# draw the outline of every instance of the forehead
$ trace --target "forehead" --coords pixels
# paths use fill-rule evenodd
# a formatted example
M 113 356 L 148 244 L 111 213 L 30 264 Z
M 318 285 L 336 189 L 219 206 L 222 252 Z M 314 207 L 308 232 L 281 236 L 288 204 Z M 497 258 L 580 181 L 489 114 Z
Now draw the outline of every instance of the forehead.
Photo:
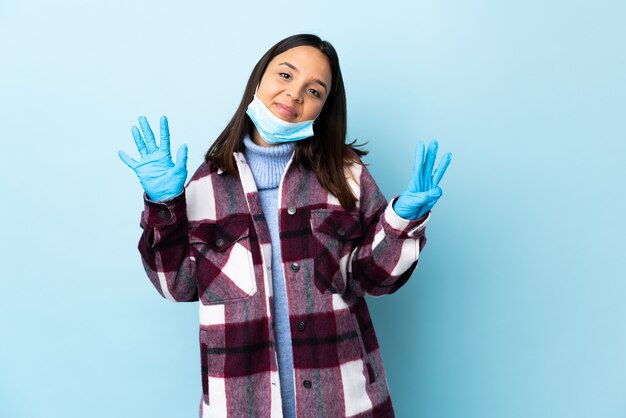
M 331 78 L 331 71 L 328 59 L 319 49 L 309 46 L 299 46 L 290 49 L 274 57 L 270 62 L 268 67 L 275 66 L 279 66 L 287 68 L 287 65 L 280 65 L 286 62 L 294 66 L 302 75 L 318 78 L 330 84 Z

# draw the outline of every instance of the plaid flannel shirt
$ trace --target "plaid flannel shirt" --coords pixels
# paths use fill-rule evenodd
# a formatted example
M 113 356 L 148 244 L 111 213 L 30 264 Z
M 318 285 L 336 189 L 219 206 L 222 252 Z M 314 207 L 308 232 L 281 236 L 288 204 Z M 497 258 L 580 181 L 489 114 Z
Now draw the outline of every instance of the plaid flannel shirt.
M 334 196 L 321 187 L 314 172 L 293 164 L 293 154 L 280 181 L 278 207 L 282 257 L 292 336 L 297 417 L 394 417 L 379 346 L 364 296 L 393 293 L 407 281 L 417 265 L 419 254 L 426 242 L 424 231 L 430 212 L 418 220 L 404 220 L 395 213 L 366 168 L 358 163 L 345 167 L 350 186 L 359 200 L 353 212 L 344 210 Z M 242 152 L 234 154 L 240 175 L 238 179 L 207 163 L 201 164 L 180 195 L 163 202 L 149 201 L 144 194 L 145 207 L 141 218 L 142 234 L 139 247 L 145 269 L 153 285 L 163 297 L 176 302 L 199 301 L 199 331 L 202 384 L 200 417 L 281 417 L 282 411 L 272 315 L 273 308 L 270 237 L 253 176 Z

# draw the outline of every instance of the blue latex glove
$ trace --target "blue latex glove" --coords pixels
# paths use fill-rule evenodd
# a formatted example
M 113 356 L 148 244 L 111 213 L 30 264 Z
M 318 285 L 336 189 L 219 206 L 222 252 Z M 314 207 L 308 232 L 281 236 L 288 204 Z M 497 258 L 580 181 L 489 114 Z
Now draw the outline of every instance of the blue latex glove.
M 413 176 L 407 187 L 400 195 L 394 203 L 393 208 L 400 217 L 411 220 L 417 219 L 426 214 L 436 203 L 442 193 L 441 189 L 438 185 L 446 170 L 451 160 L 451 152 L 446 153 L 441 159 L 436 170 L 433 172 L 438 146 L 437 140 L 432 140 L 429 144 L 426 153 L 424 153 L 425 144 L 419 140 L 415 150 L 415 158 L 413 168 Z
M 140 116 L 138 120 L 145 138 L 145 142 L 136 126 L 131 127 L 134 140 L 141 157 L 139 162 L 130 157 L 124 151 L 119 151 L 118 154 L 122 161 L 135 171 L 149 199 L 153 201 L 163 201 L 174 197 L 182 192 L 187 175 L 186 165 L 187 161 L 187 147 L 184 143 L 178 150 L 176 157 L 176 164 L 173 163 L 170 152 L 170 136 L 167 118 L 163 115 L 160 120 L 160 146 L 157 146 L 154 136 L 145 116 Z

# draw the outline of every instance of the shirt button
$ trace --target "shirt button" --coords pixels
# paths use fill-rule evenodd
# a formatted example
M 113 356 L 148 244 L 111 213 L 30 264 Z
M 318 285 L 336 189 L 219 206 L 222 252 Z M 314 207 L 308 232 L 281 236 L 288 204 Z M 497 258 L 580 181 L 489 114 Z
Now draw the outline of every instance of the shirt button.
M 310 389 L 312 386 L 312 384 L 310 380 L 304 380 L 303 383 L 302 383 L 305 388 Z
M 224 244 L 224 240 L 220 238 L 221 239 L 217 239 L 215 243 L 217 245 L 215 246 L 222 247 Z
M 295 271 L 299 271 L 300 267 L 299 264 L 294 262 L 294 263 L 291 264 L 291 270 Z
M 167 214 L 165 210 L 162 210 L 158 211 L 158 217 L 161 219 L 165 219 L 167 215 Z
M 298 321 L 297 326 L 298 330 L 303 331 L 305 330 L 305 323 L 302 321 Z
M 296 208 L 294 207 L 289 207 L 287 211 L 289 215 L 294 215 L 296 212 Z
M 271 265 L 268 265 L 267 267 L 267 271 L 271 271 Z
M 344 237 L 345 236 L 345 232 L 344 230 L 340 228 L 340 229 L 337 230 L 337 234 L 341 237 Z

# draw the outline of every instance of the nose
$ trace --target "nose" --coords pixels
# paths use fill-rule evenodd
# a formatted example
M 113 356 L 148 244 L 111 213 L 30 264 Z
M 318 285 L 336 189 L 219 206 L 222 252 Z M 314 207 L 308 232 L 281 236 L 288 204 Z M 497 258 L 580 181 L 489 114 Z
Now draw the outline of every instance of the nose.
M 293 89 L 287 91 L 287 95 L 297 102 L 300 103 L 302 102 L 302 95 L 300 91 L 300 89 Z

